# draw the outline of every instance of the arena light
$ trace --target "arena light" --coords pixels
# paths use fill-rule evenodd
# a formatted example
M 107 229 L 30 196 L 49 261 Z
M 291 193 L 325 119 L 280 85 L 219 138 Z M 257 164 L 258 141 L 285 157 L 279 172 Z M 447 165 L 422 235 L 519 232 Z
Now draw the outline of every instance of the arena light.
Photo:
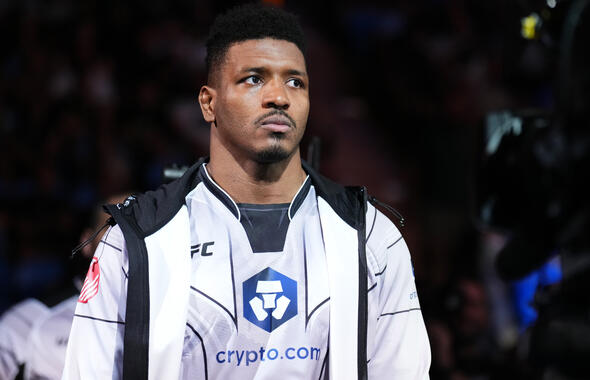
M 537 13 L 531 13 L 530 15 L 521 19 L 521 35 L 526 39 L 532 40 L 537 38 L 539 33 L 538 32 L 542 25 L 542 21 Z

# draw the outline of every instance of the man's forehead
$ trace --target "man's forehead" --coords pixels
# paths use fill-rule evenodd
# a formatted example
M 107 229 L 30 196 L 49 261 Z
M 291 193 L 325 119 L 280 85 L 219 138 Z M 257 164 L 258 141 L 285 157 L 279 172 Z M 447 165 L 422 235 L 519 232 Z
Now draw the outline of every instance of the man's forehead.
M 254 39 L 237 42 L 231 45 L 228 50 L 226 56 L 225 63 L 231 65 L 233 70 L 240 70 L 246 67 L 257 67 L 261 65 L 278 66 L 293 66 L 289 69 L 294 69 L 305 73 L 305 58 L 302 52 L 294 43 L 284 40 L 268 38 L 262 39 Z

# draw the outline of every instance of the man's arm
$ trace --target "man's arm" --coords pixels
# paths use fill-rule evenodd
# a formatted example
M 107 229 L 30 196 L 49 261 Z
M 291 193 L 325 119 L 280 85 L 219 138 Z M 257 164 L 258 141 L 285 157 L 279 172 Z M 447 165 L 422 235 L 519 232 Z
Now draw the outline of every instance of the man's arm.
M 69 339 L 63 375 L 62 379 L 86 379 L 90 378 L 105 379 L 120 379 L 122 372 L 123 346 L 128 269 L 127 253 L 122 233 L 119 227 L 115 225 L 106 232 L 97 248 L 82 290 L 75 312 Z
M 367 242 L 369 272 L 369 320 L 368 375 L 369 379 L 428 379 L 431 355 L 429 343 L 417 295 L 409 250 L 399 231 L 385 216 L 371 207 L 367 215 L 367 235 L 373 226 L 373 231 Z

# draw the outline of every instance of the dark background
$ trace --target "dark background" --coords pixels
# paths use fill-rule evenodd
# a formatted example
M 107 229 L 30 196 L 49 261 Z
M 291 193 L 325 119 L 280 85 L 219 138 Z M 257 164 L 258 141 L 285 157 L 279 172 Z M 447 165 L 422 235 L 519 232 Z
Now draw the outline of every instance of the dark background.
M 510 0 L 419 0 L 377 1 L 274 1 L 299 15 L 307 35 L 312 108 L 303 149 L 304 158 L 311 135 L 321 138 L 321 172 L 344 184 L 366 184 L 370 193 L 399 210 L 408 222 L 402 231 L 412 252 L 416 278 L 433 351 L 433 378 L 500 378 L 520 363 L 515 348 L 518 331 L 506 284 L 494 277 L 493 256 L 504 242 L 501 235 L 479 228 L 475 216 L 476 180 L 480 159 L 480 134 L 487 112 L 507 109 L 540 108 L 550 110 L 555 100 L 555 63 L 540 41 L 525 41 L 520 34 L 520 20 L 532 10 L 528 3 Z M 67 260 L 97 202 L 114 193 L 153 189 L 162 182 L 162 168 L 171 164 L 189 165 L 207 152 L 209 133 L 197 103 L 198 90 L 205 80 L 204 63 L 206 34 L 215 14 L 238 2 L 196 1 L 0 1 L 0 312 L 25 297 L 44 297 L 70 283 L 71 263 Z

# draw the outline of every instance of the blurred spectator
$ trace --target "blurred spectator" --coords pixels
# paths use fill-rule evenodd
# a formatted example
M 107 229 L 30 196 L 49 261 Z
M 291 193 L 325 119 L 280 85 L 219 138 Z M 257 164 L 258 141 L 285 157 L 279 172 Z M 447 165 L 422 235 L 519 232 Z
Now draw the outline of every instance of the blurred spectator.
M 56 380 L 61 379 L 65 358 L 68 339 L 79 294 L 75 294 L 50 309 L 46 314 L 35 319 L 28 336 L 24 367 L 24 379 L 41 379 Z M 80 236 L 80 244 L 87 243 L 83 246 L 78 254 L 82 256 L 81 261 L 85 262 L 88 268 L 89 259 L 93 256 L 104 233 L 102 229 L 108 217 L 99 204 L 95 210 L 89 223 Z M 123 202 L 127 195 L 119 194 L 108 198 L 104 203 L 111 204 Z M 83 280 L 82 273 L 74 279 L 79 290 Z M 97 231 L 101 232 L 92 240 L 92 235 Z
M 62 293 L 51 295 L 59 303 L 54 306 L 46 300 L 47 304 L 35 299 L 27 299 L 15 305 L 3 314 L 0 320 L 0 379 L 12 380 L 19 374 L 24 375 L 24 379 L 60 379 L 64 363 L 67 344 L 75 307 L 78 299 L 77 293 L 64 299 Z M 100 205 L 95 207 L 88 224 L 80 236 L 80 243 L 87 242 L 80 250 L 79 257 L 75 261 L 77 274 L 73 279 L 78 292 L 83 279 L 83 273 L 79 267 L 88 267 L 89 260 L 94 253 L 103 234 L 101 229 L 98 236 L 91 240 L 93 234 L 104 225 L 108 217 Z M 128 195 L 116 195 L 106 200 L 106 204 L 122 202 Z
M 1 316 L 0 321 L 0 378 L 10 380 L 15 378 L 23 366 L 27 356 L 27 342 L 31 332 L 31 328 L 35 319 L 40 318 L 49 313 L 49 309 L 41 302 L 35 299 L 26 299 L 12 307 Z

